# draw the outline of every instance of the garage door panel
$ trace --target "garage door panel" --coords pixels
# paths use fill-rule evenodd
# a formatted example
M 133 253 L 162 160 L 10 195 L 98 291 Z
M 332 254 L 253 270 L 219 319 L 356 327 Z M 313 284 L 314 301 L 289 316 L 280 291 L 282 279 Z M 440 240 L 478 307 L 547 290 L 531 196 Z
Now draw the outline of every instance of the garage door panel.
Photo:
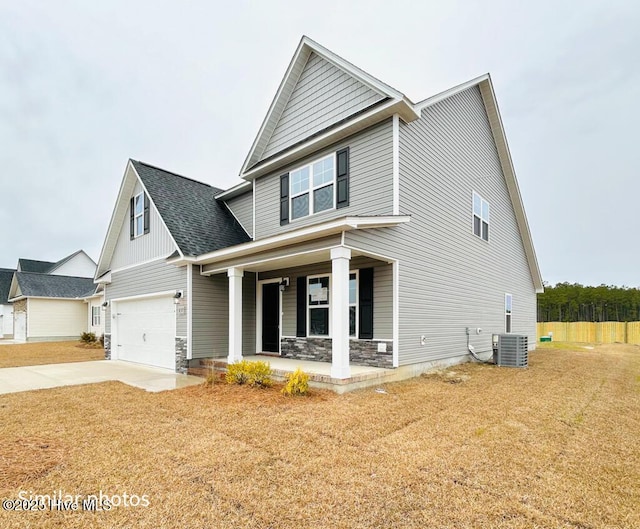
M 176 326 L 175 307 L 172 297 L 160 297 L 147 299 L 117 302 L 116 311 L 117 323 L 118 359 L 172 369 L 175 369 L 175 330 Z

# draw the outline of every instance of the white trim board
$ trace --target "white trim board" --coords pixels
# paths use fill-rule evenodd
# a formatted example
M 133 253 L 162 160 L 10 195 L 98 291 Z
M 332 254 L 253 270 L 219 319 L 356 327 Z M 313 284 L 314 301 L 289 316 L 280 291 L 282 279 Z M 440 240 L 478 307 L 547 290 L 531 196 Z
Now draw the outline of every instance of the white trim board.
M 400 156 L 399 152 L 400 148 L 399 143 L 400 130 L 399 118 L 398 114 L 394 114 L 392 123 L 393 127 L 392 136 L 392 147 L 393 197 L 392 213 L 395 215 L 399 215 L 400 207 Z
M 346 230 L 386 227 L 396 226 L 403 223 L 410 222 L 411 217 L 407 215 L 391 216 L 377 216 L 359 217 L 349 216 L 318 224 L 297 229 L 278 235 L 232 247 L 214 251 L 200 256 L 192 260 L 184 260 L 176 259 L 170 261 L 177 264 L 191 261 L 200 264 L 210 264 L 225 259 L 250 255 L 256 252 L 280 247 L 298 242 L 303 242 L 329 235 L 336 234 Z
M 193 317 L 193 267 L 197 265 L 188 264 L 187 267 L 187 339 L 187 359 L 190 360 L 193 358 L 192 353 L 192 347 L 193 331 L 192 327 Z M 177 318 L 176 320 L 176 326 L 177 324 Z

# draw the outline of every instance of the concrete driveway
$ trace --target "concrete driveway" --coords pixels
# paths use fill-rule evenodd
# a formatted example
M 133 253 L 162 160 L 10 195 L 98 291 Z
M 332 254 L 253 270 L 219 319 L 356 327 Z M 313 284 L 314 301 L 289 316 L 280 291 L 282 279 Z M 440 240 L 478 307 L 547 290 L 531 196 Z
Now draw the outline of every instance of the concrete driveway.
M 156 392 L 174 389 L 203 383 L 203 379 L 199 377 L 177 374 L 170 370 L 135 364 L 127 362 L 102 360 L 94 361 L 4 368 L 0 368 L 0 394 L 12 393 L 65 386 L 111 381 L 117 381 L 152 392 Z

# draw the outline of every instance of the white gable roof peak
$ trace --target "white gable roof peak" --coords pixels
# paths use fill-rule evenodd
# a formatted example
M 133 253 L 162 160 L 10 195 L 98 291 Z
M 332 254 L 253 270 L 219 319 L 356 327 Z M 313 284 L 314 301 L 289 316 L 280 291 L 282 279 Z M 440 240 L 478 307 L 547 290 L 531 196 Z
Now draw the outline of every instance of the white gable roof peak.
M 247 172 L 261 161 L 261 157 L 270 138 L 297 84 L 311 54 L 314 53 L 351 76 L 367 87 L 379 94 L 386 100 L 395 103 L 394 110 L 406 121 L 412 121 L 418 117 L 413 104 L 405 95 L 342 58 L 306 36 L 303 36 L 287 69 L 263 122 L 241 169 L 241 176 L 248 177 Z M 388 112 L 390 104 L 384 108 Z
M 149 199 L 151 206 L 157 211 L 154 201 L 148 191 L 130 159 L 127 164 L 109 224 L 96 269 L 94 278 L 98 278 L 105 274 L 110 268 L 111 261 L 116 247 L 120 230 L 127 214 L 131 196 L 138 182 Z M 169 233 L 176 250 L 182 257 L 182 253 L 170 232 Z M 161 216 L 158 214 L 163 225 L 164 229 L 168 230 Z

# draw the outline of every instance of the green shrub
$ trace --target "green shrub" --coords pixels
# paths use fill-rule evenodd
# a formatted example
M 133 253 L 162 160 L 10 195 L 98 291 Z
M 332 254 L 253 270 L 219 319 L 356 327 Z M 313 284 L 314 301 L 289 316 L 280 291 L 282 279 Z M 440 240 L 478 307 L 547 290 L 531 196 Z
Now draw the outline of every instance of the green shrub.
M 299 368 L 296 371 L 287 375 L 287 380 L 285 385 L 282 389 L 282 393 L 287 396 L 306 395 L 308 392 L 309 387 L 308 383 L 309 379 L 309 375 L 307 374 Z
M 227 372 L 225 378 L 228 384 L 246 384 L 251 386 L 268 387 L 272 385 L 271 375 L 272 371 L 268 362 L 259 361 L 251 362 L 243 359 L 241 362 L 227 365 Z
M 100 338 L 99 339 L 100 344 L 104 347 L 104 342 L 105 338 L 104 334 L 101 334 Z
M 95 333 L 91 332 L 83 332 L 80 337 L 80 341 L 83 343 L 88 344 L 93 344 L 97 342 L 97 339 Z

